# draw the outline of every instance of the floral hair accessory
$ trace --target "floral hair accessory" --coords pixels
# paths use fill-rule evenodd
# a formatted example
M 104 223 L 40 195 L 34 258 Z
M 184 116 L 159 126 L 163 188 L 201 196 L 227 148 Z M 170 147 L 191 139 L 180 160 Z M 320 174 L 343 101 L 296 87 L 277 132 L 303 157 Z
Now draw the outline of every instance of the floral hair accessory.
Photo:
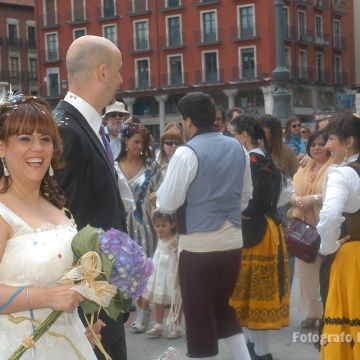
M 37 97 L 35 96 L 26 96 L 21 93 L 14 93 L 10 84 L 10 86 L 9 90 L 3 89 L 3 90 L 0 95 L 0 113 L 8 111 L 15 111 L 17 110 L 19 105 L 28 102 L 33 99 L 37 99 Z M 8 115 L 11 113 L 8 113 L 4 115 Z

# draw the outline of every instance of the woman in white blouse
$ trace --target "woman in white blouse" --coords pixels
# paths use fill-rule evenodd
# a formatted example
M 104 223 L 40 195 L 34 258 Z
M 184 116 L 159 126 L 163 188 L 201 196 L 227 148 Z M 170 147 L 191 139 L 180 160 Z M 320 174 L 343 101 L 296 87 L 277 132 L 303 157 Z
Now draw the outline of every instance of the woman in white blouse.
M 324 326 L 321 341 L 321 359 L 325 360 L 334 359 L 360 359 L 360 308 L 359 304 L 360 290 L 359 276 L 360 272 L 360 160 L 359 156 L 360 148 L 360 114 L 343 113 L 330 124 L 329 131 L 329 138 L 326 146 L 337 165 L 330 168 L 326 176 L 324 184 L 323 204 L 317 229 L 321 237 L 320 253 L 325 256 L 321 272 L 323 288 L 322 295 L 325 302 Z

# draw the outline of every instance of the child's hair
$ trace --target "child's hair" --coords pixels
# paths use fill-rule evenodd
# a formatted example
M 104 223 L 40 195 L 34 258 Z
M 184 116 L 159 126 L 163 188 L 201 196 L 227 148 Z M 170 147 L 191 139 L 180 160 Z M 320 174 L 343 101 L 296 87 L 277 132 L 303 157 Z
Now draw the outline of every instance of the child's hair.
M 171 224 L 175 224 L 175 218 L 173 214 L 169 214 L 161 213 L 161 212 L 157 210 L 155 211 L 154 212 L 152 218 L 153 223 L 155 223 L 156 220 L 161 219 L 162 219 L 169 222 Z M 177 232 L 176 226 L 174 226 L 172 230 L 172 234 L 176 234 Z

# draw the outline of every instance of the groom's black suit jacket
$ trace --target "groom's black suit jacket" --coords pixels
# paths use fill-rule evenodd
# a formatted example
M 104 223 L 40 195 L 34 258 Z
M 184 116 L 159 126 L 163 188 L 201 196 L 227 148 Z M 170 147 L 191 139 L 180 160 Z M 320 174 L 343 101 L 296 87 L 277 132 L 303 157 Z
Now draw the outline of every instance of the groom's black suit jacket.
M 126 215 L 119 191 L 113 165 L 108 159 L 105 151 L 99 139 L 81 113 L 72 105 L 62 99 L 54 110 L 54 114 L 64 146 L 64 168 L 56 173 L 56 179 L 67 197 L 66 206 L 71 211 L 79 230 L 88 224 L 107 230 L 112 227 L 126 232 Z M 107 325 L 101 332 L 105 349 L 114 360 L 126 360 L 126 347 L 122 315 L 116 322 L 108 318 L 105 313 L 100 316 Z M 102 357 L 97 354 L 99 359 Z

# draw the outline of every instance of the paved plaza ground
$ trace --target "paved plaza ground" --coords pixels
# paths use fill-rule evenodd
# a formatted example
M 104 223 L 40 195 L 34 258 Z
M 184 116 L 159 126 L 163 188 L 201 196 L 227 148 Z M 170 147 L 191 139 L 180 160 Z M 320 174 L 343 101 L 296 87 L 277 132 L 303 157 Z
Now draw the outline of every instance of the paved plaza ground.
M 300 329 L 300 323 L 303 317 L 297 309 L 297 302 L 299 291 L 298 279 L 295 276 L 291 296 L 291 317 L 290 326 L 278 331 L 272 331 L 271 340 L 271 351 L 275 360 L 319 360 L 319 354 L 312 343 L 293 342 L 294 333 L 298 332 L 303 334 L 302 339 L 304 340 L 305 336 L 309 331 Z M 126 335 L 128 350 L 128 360 L 159 360 L 160 355 L 170 346 L 177 348 L 180 352 L 180 360 L 190 359 L 185 356 L 186 352 L 186 348 L 185 337 L 175 340 L 167 340 L 166 338 L 154 339 L 150 338 L 145 334 L 132 334 L 130 331 L 131 324 L 134 319 L 134 312 L 130 318 L 126 325 Z M 232 356 L 228 350 L 224 342 L 220 340 L 220 353 L 217 360 L 233 360 Z

